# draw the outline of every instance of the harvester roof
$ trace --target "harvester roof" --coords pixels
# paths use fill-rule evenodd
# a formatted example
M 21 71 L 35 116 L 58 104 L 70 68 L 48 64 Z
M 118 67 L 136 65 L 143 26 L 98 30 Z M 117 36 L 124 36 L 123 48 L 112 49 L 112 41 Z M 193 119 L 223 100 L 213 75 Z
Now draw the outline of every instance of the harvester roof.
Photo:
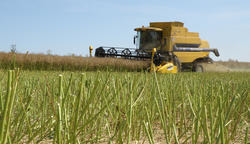
M 139 28 L 136 28 L 133 30 L 138 31 L 145 31 L 149 30 L 158 31 L 164 31 L 162 30 L 168 27 L 184 27 L 184 23 L 180 22 L 151 22 L 149 27 L 145 27 L 143 26 Z
M 184 23 L 180 22 L 151 22 L 150 25 L 150 27 L 164 28 L 167 27 L 183 27 L 184 25 Z
M 141 26 L 143 27 L 133 29 L 136 31 L 145 31 L 149 30 L 156 31 L 162 31 L 162 29 L 161 28 L 151 27 L 147 27 Z

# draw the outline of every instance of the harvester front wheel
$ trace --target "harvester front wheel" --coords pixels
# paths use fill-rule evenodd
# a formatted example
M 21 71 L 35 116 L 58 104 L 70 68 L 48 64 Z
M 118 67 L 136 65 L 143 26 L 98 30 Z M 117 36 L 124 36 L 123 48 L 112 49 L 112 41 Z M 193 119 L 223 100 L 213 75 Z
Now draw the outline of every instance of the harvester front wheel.
M 177 56 L 174 56 L 173 58 L 173 62 L 175 66 L 177 66 L 178 73 L 179 72 L 181 72 L 181 64 Z

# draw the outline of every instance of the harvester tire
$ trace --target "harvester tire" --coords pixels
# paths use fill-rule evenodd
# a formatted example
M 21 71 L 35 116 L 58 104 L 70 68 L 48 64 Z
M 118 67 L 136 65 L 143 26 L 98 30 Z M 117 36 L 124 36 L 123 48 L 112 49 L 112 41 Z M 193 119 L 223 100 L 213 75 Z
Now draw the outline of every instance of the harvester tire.
M 204 72 L 204 70 L 203 65 L 199 64 L 196 64 L 195 67 L 195 72 Z
M 177 56 L 174 56 L 173 58 L 173 62 L 175 66 L 177 66 L 178 73 L 179 72 L 181 72 L 181 64 Z

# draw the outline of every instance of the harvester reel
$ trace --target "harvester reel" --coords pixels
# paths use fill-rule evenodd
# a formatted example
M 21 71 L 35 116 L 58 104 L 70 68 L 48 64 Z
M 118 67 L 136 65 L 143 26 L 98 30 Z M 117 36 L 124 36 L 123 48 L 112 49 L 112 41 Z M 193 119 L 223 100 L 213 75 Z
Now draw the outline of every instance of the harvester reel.
M 101 47 L 100 47 L 96 49 L 95 56 L 98 57 L 105 57 L 105 50 Z
M 110 57 L 115 57 L 117 54 L 117 50 L 115 48 L 111 48 L 109 49 L 108 49 L 107 53 L 109 56 Z
M 147 55 L 145 51 L 143 50 L 139 50 L 135 51 L 137 52 L 137 59 L 140 59 L 144 60 L 144 57 L 148 56 Z
M 121 52 L 121 53 L 123 57 L 128 58 L 130 55 L 131 57 L 131 51 L 127 48 L 125 49 Z

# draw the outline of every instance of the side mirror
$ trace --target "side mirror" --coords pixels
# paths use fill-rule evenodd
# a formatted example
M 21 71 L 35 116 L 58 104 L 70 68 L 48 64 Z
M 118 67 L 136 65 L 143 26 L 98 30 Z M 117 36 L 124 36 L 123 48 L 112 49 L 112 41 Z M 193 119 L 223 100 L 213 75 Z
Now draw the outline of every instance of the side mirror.
M 134 36 L 133 42 L 135 45 L 135 43 L 137 36 Z

